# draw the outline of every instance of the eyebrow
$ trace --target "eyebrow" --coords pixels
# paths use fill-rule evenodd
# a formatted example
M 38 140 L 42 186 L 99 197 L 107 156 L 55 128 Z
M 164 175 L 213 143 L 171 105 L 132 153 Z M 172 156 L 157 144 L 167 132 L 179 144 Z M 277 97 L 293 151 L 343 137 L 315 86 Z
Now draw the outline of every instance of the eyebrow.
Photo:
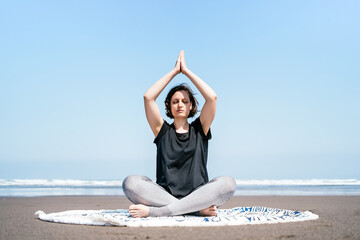
M 190 98 L 185 97 L 183 98 L 172 98 L 172 100 L 181 100 L 179 99 L 184 100 L 189 100 L 190 102 Z

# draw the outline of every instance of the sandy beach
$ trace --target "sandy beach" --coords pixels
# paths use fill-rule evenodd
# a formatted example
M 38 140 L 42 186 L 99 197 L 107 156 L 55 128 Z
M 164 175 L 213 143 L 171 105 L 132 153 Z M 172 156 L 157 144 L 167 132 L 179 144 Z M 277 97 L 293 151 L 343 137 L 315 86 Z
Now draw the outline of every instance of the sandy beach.
M 184 227 L 140 228 L 118 227 L 107 227 L 74 225 L 51 223 L 38 220 L 34 214 L 38 210 L 42 210 L 47 213 L 79 209 L 112 209 L 127 208 L 130 203 L 125 197 L 117 196 L 63 196 L 59 197 L 2 197 L 0 203 L 0 239 L 30 239 L 50 239 L 54 240 L 61 239 L 180 239 L 260 239 L 360 239 L 360 196 L 235 196 L 221 208 L 230 208 L 240 206 L 263 206 L 304 211 L 309 210 L 320 216 L 318 220 L 293 223 L 288 223 L 253 225 L 224 227 Z

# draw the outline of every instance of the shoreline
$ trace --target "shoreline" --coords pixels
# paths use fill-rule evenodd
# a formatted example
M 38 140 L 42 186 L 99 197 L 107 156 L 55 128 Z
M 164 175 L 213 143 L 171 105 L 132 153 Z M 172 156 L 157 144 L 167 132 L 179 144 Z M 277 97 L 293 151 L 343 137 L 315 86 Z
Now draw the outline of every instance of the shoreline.
M 116 196 L 124 195 L 122 188 L 122 180 L 86 180 L 64 179 L 0 179 L 0 197 L 31 197 L 36 196 L 40 197 L 45 196 Z M 355 195 L 360 195 L 360 180 L 356 179 L 304 179 L 252 180 L 246 180 L 236 179 L 237 187 L 234 196 L 270 196 L 274 195 L 279 196 L 331 196 L 335 195 L 340 196 L 344 195 L 348 196 Z
M 253 198 L 274 197 L 301 197 L 299 198 L 306 197 L 359 197 L 360 199 L 360 195 L 356 194 L 328 194 L 310 195 L 300 194 L 288 195 L 268 194 L 260 195 L 254 194 L 252 194 L 247 195 L 233 195 L 232 199 L 233 198 Z M 0 202 L 2 199 L 21 198 L 30 198 L 28 199 L 35 198 L 65 198 L 69 197 L 70 198 L 79 198 L 83 197 L 90 198 L 95 197 L 100 198 L 98 197 L 109 198 L 123 198 L 127 199 L 125 195 L 96 195 L 92 194 L 84 195 L 72 195 L 68 194 L 70 195 L 45 195 L 37 196 L 39 195 L 29 196 L 4 196 L 0 195 Z
M 213 228 L 205 227 L 162 227 L 140 228 L 118 227 L 106 227 L 62 224 L 46 222 L 37 219 L 34 213 L 39 209 L 47 213 L 81 209 L 125 209 L 132 203 L 123 196 L 59 196 L 37 197 L 0 197 L 0 239 L 80 239 L 85 238 L 89 240 L 94 239 L 220 239 L 282 239 L 286 238 L 297 239 L 360 239 L 360 231 L 358 227 L 360 220 L 360 196 L 278 196 L 234 196 L 220 208 L 230 208 L 242 206 L 261 206 L 302 211 L 308 210 L 318 215 L 320 219 L 302 222 L 288 223 L 230 226 Z

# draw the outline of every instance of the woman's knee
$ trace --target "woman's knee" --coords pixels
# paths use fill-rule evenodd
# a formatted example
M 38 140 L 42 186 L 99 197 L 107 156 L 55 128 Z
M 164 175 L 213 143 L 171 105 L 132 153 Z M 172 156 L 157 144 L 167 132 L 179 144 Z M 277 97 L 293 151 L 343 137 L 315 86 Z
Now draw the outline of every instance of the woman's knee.
M 211 181 L 216 181 L 220 183 L 222 191 L 225 194 L 229 194 L 233 195 L 236 190 L 236 183 L 233 177 L 229 176 L 222 176 L 214 179 Z
M 131 176 L 127 176 L 123 181 L 122 186 L 124 192 L 125 192 L 131 189 L 134 189 L 139 183 L 140 182 L 145 180 L 145 182 L 148 178 L 144 176 L 138 175 L 129 175 Z

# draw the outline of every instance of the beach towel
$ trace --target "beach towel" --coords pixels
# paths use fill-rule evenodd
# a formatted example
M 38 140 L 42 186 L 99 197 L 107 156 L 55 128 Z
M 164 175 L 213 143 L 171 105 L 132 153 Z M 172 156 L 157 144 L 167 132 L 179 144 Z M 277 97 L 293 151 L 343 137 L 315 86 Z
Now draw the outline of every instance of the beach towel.
M 263 207 L 237 207 L 230 209 L 218 209 L 216 217 L 203 217 L 187 215 L 183 216 L 162 217 L 132 218 L 129 214 L 128 210 L 123 209 L 113 210 L 73 210 L 47 214 L 42 211 L 37 211 L 36 214 L 40 220 L 52 222 L 72 224 L 110 226 L 144 227 L 182 226 L 199 226 L 203 227 L 208 226 L 223 226 L 244 225 L 251 224 L 280 223 L 313 220 L 317 219 L 319 216 L 309 211 L 297 211 L 282 209 Z

